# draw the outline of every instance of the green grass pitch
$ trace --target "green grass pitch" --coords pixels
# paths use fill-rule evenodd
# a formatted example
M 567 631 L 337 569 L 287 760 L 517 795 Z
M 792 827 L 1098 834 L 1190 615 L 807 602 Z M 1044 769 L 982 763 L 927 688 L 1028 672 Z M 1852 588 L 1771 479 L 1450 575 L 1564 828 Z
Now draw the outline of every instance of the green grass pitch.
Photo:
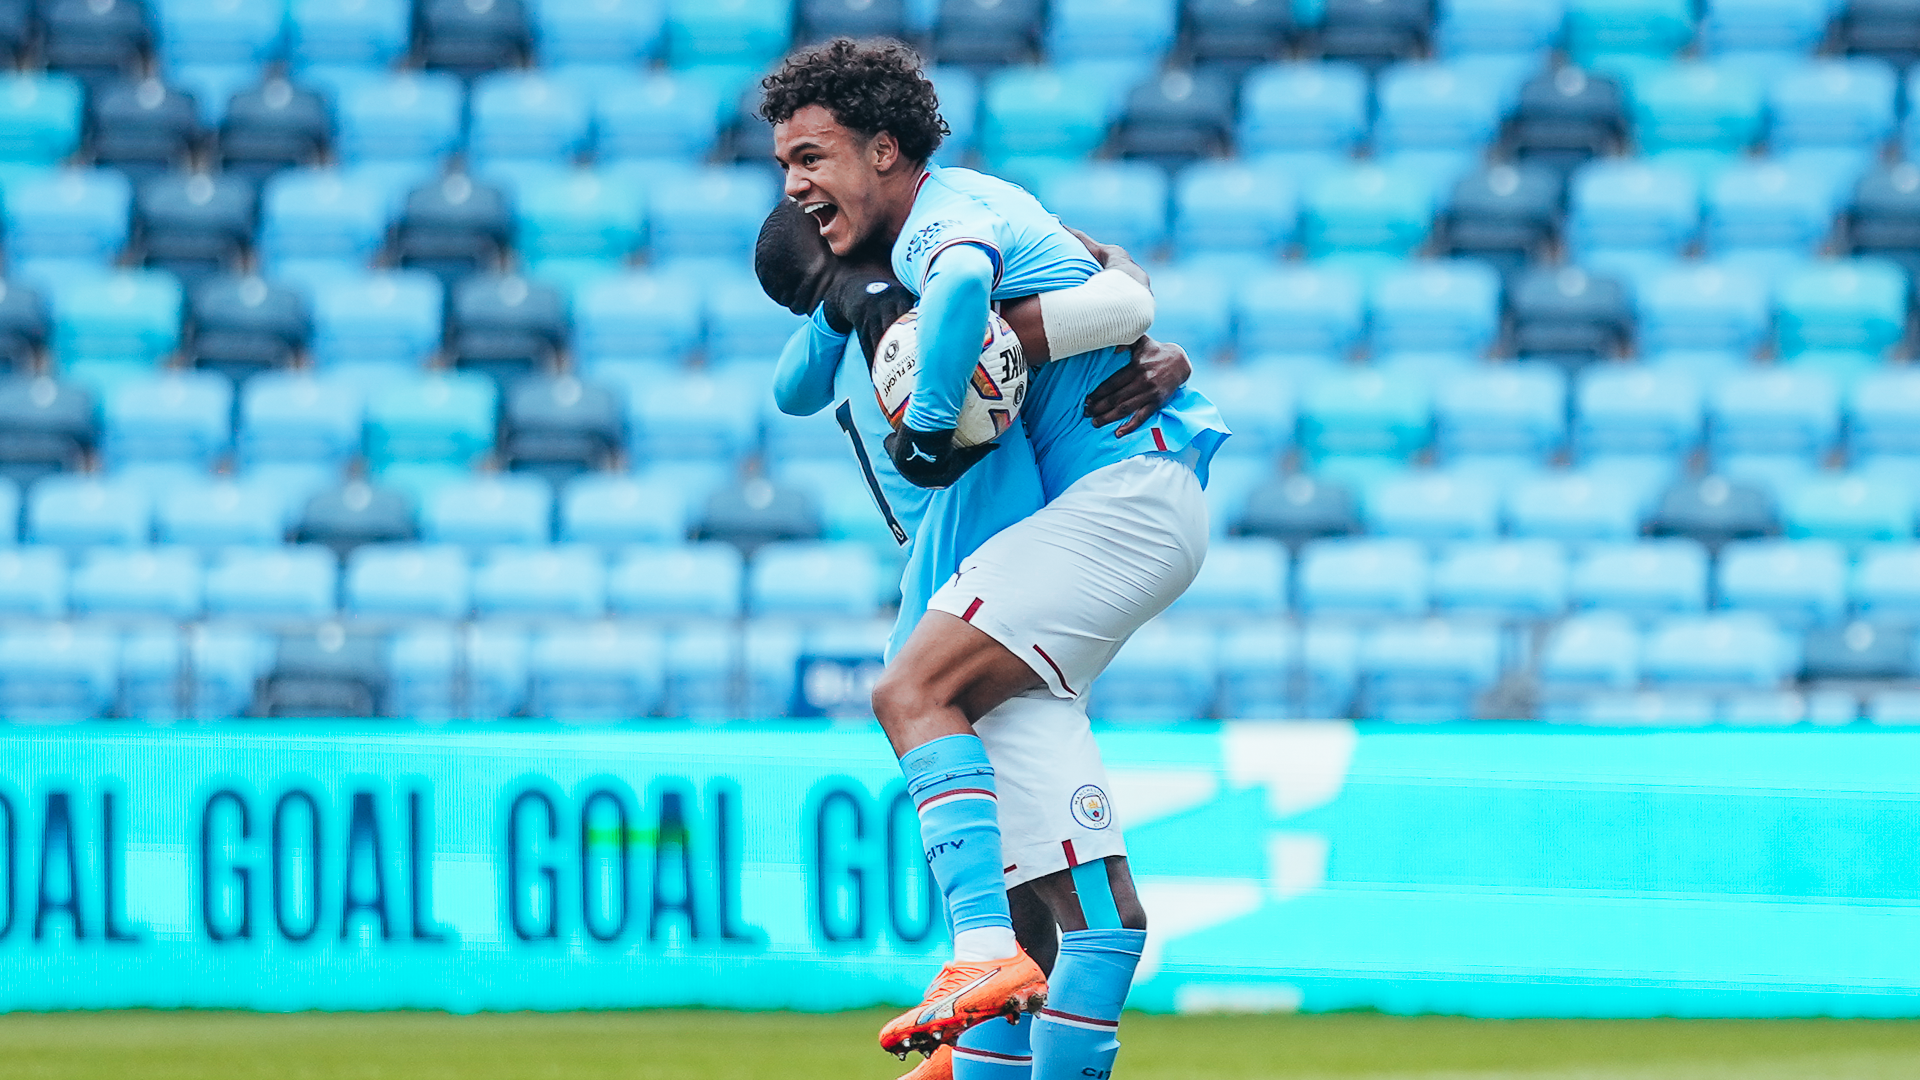
M 12 1080 L 762 1080 L 886 1080 L 906 1071 L 876 1048 L 872 1036 L 884 1017 L 878 1012 L 818 1016 L 681 1011 L 455 1016 L 426 1013 L 257 1015 L 235 1012 L 134 1012 L 0 1015 L 0 1076 Z M 1346 1014 L 1308 1017 L 1164 1017 L 1128 1015 L 1116 1080 L 1911 1080 L 1920 1076 L 1920 1023 L 1892 1021 L 1495 1021 Z

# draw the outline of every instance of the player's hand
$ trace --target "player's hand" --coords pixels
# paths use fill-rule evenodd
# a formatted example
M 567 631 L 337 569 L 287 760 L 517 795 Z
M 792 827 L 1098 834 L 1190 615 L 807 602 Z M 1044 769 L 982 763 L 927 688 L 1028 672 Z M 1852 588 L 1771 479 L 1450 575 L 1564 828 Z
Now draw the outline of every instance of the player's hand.
M 998 447 L 998 442 L 989 442 L 967 447 L 953 447 L 953 428 L 925 433 L 905 426 L 886 437 L 884 444 L 890 458 L 903 478 L 922 488 L 937 489 L 951 486 L 969 469 Z
M 1116 439 L 1135 432 L 1164 405 L 1192 375 L 1192 367 L 1185 350 L 1178 345 L 1144 336 L 1131 347 L 1132 356 L 1128 364 L 1115 371 L 1088 395 L 1082 411 L 1098 428 L 1126 418 L 1115 432 Z

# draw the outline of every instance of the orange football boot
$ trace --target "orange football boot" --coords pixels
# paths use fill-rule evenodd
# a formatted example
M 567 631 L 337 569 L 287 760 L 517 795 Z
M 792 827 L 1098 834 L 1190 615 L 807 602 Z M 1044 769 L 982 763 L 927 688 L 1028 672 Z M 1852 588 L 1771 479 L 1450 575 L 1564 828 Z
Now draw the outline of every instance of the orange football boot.
M 942 1046 L 929 1057 L 920 1063 L 909 1073 L 900 1078 L 900 1080 L 953 1080 L 953 1050 L 947 1046 Z
M 903 1058 L 911 1051 L 930 1053 L 955 1041 L 962 1032 L 997 1016 L 1015 1020 L 1021 1012 L 1037 1012 L 1046 1001 L 1047 985 L 1044 974 L 1021 948 L 1010 958 L 988 961 L 954 961 L 946 965 L 929 989 L 923 1002 L 884 1025 L 879 1037 L 882 1048 Z

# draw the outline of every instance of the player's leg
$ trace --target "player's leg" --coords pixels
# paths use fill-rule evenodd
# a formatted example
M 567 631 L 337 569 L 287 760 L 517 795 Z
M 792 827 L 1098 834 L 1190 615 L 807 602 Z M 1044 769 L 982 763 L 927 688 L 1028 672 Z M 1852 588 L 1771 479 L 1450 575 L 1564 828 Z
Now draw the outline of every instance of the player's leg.
M 1063 931 L 1058 959 L 1051 975 L 1049 1000 L 1035 1019 L 1031 1038 L 1032 1080 L 1058 1080 L 1111 1075 L 1120 1046 L 1117 1034 L 1123 1006 L 1145 946 L 1147 923 L 1124 856 L 1114 856 L 1034 881 L 1035 890 L 1046 899 Z

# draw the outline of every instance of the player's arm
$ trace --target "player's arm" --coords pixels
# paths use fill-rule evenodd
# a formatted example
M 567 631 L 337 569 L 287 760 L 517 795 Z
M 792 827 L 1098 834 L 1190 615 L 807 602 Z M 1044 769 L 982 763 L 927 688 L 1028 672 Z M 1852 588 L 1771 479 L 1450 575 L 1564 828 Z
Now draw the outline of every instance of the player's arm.
M 1152 324 L 1155 309 L 1152 293 L 1136 279 L 1117 269 L 1098 272 L 1081 285 L 1003 303 L 1000 313 L 1021 341 L 1023 353 L 1030 367 L 1039 367 L 1055 357 L 1066 357 L 1096 350 L 1130 345 L 1141 338 Z
M 972 243 L 956 243 L 940 251 L 930 264 L 921 293 L 919 334 L 921 365 L 903 425 L 887 441 L 890 456 L 903 477 L 921 487 L 946 487 L 998 444 L 992 442 L 956 449 L 952 443 L 964 391 L 976 366 L 987 325 L 996 266 L 986 248 Z
M 1126 419 L 1115 431 L 1115 437 L 1123 437 L 1137 430 L 1166 404 L 1191 376 L 1192 367 L 1185 350 L 1178 345 L 1144 336 L 1132 344 L 1130 362 L 1114 372 L 1088 395 L 1082 411 L 1097 428 Z
M 850 330 L 842 330 L 832 324 L 824 305 L 788 339 L 776 366 L 773 383 L 776 405 L 785 413 L 798 416 L 811 415 L 833 404 L 835 375 L 845 351 Z

